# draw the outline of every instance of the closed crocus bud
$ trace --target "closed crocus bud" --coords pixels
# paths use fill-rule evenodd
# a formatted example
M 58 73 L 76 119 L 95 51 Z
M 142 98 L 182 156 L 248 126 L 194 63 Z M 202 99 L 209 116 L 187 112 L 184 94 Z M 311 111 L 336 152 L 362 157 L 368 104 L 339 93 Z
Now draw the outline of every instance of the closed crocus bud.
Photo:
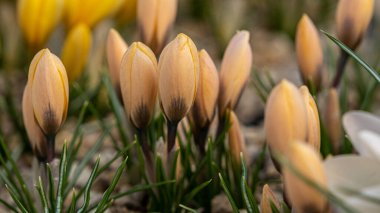
M 45 136 L 52 137 L 55 135 L 65 120 L 67 115 L 69 91 L 68 86 L 68 80 L 65 68 L 59 58 L 47 49 L 44 49 L 36 54 L 31 63 L 28 76 L 28 84 L 30 88 L 34 116 L 38 124 L 44 133 Z
M 272 151 L 281 154 L 285 154 L 288 148 L 293 141 L 298 140 L 305 141 L 307 134 L 307 118 L 306 109 L 301 92 L 291 83 L 286 80 L 282 80 L 271 92 L 267 100 L 265 112 L 265 120 L 264 122 L 267 141 Z
M 106 0 L 108 1 L 100 0 L 80 0 L 82 1 L 74 0 L 65 0 L 65 23 L 68 28 L 71 28 L 77 24 L 82 23 L 90 27 L 91 28 L 95 26 L 98 22 L 111 15 L 119 8 L 122 2 L 121 0 Z
M 90 29 L 84 24 L 79 24 L 70 30 L 69 34 L 67 36 L 62 49 L 61 55 L 62 61 L 67 70 L 68 78 L 70 82 L 77 80 L 81 75 L 87 61 L 90 51 L 92 41 L 92 37 Z
M 120 95 L 121 95 L 120 86 L 120 67 L 123 56 L 127 50 L 128 47 L 126 43 L 121 36 L 116 30 L 112 29 L 111 29 L 108 34 L 106 46 L 109 75 L 113 86 L 115 90 Z
M 38 49 L 45 44 L 45 43 L 56 26 L 61 17 L 63 9 L 63 0 L 18 0 L 17 10 L 19 22 L 20 27 L 28 44 L 33 50 Z
M 199 52 L 199 62 L 200 66 L 199 79 L 199 85 L 193 108 L 192 108 L 191 112 L 191 116 L 194 122 L 197 127 L 202 128 L 211 123 L 213 119 L 215 113 L 216 103 L 218 95 L 219 89 L 219 79 L 217 70 L 214 63 L 209 55 L 204 49 Z
M 218 100 L 219 112 L 220 117 L 223 117 L 227 109 L 234 109 L 237 104 L 240 97 L 242 93 L 244 87 L 249 77 L 252 64 L 252 51 L 249 42 L 249 38 L 250 36 L 248 31 L 240 31 L 236 33 L 229 43 L 223 57 L 220 74 L 220 89 L 219 96 Z
M 167 39 L 169 29 L 170 29 L 175 19 L 177 11 L 177 0 L 157 0 L 153 1 L 149 0 L 139 0 L 137 3 L 137 13 L 138 23 L 140 30 L 141 37 L 144 43 L 151 47 L 154 52 L 158 55 L 161 51 Z
M 147 127 L 153 115 L 157 93 L 157 61 L 153 52 L 147 46 L 140 42 L 135 42 L 129 47 L 122 59 L 120 73 L 120 82 L 121 90 L 126 112 L 133 125 L 138 129 L 142 129 Z
M 294 142 L 289 147 L 289 152 L 286 156 L 290 165 L 287 168 L 285 165 L 283 172 L 285 191 L 294 210 L 299 213 L 314 212 L 326 212 L 327 208 L 327 198 L 322 193 L 305 181 L 302 177 L 306 178 L 316 184 L 323 189 L 327 189 L 327 180 L 320 156 L 311 146 L 303 142 Z
M 317 89 L 320 87 L 323 62 L 323 53 L 318 32 L 313 23 L 308 16 L 304 14 L 299 22 L 297 27 L 296 38 L 296 48 L 297 60 L 298 64 L 304 84 L 311 86 L 313 86 L 313 89 Z
M 325 121 L 325 125 L 328 135 L 330 142 L 332 145 L 334 153 L 338 153 L 339 150 L 341 145 L 342 135 L 342 126 L 341 119 L 340 104 L 337 89 L 333 88 L 331 88 L 328 92 L 325 109 L 325 113 L 324 117 Z
M 336 16 L 336 20 L 338 39 L 342 41 L 345 45 L 352 49 L 354 49 L 358 46 L 362 39 L 364 34 L 367 29 L 372 17 L 373 13 L 374 4 L 374 0 L 339 0 L 337 8 Z
M 260 209 L 262 213 L 272 213 L 272 205 L 274 205 L 279 211 L 280 209 L 280 204 L 278 200 L 273 192 L 268 185 L 269 184 L 265 184 L 263 188 L 262 196 L 260 204 Z
M 173 123 L 178 123 L 189 111 L 192 106 L 196 96 L 198 84 L 199 72 L 199 60 L 196 46 L 190 38 L 184 34 L 180 34 L 165 47 L 160 57 L 158 68 L 159 68 L 159 95 L 162 108 L 165 115 L 168 120 Z
M 159 97 L 162 110 L 168 122 L 168 151 L 169 153 L 174 145 L 177 125 L 180 120 L 187 115 L 193 104 L 197 92 L 199 73 L 199 59 L 196 46 L 190 38 L 184 34 L 180 34 L 165 47 L 160 56 L 158 68 L 159 72 Z
M 301 93 L 306 107 L 307 121 L 307 137 L 306 142 L 314 147 L 316 151 L 320 151 L 320 125 L 318 109 L 314 99 L 311 95 L 307 87 L 305 86 L 301 86 L 300 89 L 299 89 Z
M 243 158 L 245 161 L 246 155 L 245 140 L 241 130 L 240 128 L 239 121 L 237 117 L 233 111 L 229 111 L 226 113 L 228 113 L 230 124 L 231 125 L 228 131 L 229 152 L 230 152 L 232 158 L 232 162 L 237 168 L 241 168 L 241 164 L 240 153 L 242 153 L 244 158 Z
M 26 131 L 33 150 L 39 161 L 42 162 L 46 161 L 47 155 L 47 142 L 43 132 L 42 131 L 34 117 L 32 105 L 31 93 L 29 85 L 27 84 L 24 90 L 22 102 L 22 107 L 23 119 Z

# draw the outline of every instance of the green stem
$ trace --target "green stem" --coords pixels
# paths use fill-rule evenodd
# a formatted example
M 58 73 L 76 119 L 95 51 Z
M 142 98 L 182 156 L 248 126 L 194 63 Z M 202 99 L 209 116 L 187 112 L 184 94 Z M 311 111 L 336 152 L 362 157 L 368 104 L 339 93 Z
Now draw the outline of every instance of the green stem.
M 349 56 L 345 51 L 341 50 L 340 56 L 337 64 L 335 77 L 333 81 L 332 86 L 334 88 L 338 88 L 340 82 L 344 72 Z
M 168 144 L 167 149 L 167 153 L 170 154 L 170 153 L 173 148 L 175 144 L 176 136 L 177 131 L 178 123 L 173 123 L 169 121 L 167 123 L 167 132 L 168 130 L 167 138 Z
M 46 159 L 49 164 L 54 159 L 55 155 L 55 135 L 48 135 L 46 136 L 47 142 L 47 159 Z

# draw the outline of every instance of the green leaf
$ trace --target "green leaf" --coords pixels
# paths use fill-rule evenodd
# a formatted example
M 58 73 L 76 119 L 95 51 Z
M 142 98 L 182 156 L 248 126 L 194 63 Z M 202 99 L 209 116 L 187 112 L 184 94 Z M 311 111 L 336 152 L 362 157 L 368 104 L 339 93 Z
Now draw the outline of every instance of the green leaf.
M 59 176 L 58 186 L 57 193 L 56 205 L 55 209 L 55 213 L 61 213 L 63 209 L 64 193 L 65 183 L 66 185 L 67 173 L 67 146 L 66 141 L 63 146 L 63 152 L 61 155 L 60 163 Z
M 123 123 L 122 118 L 125 117 L 123 107 L 122 107 L 116 94 L 109 78 L 107 74 L 104 73 L 102 76 L 102 80 L 107 90 L 110 100 L 111 106 L 116 118 L 117 125 L 121 139 L 125 146 L 128 144 L 128 138 L 127 134 L 126 129 L 123 125 Z
M 180 207 L 190 212 L 194 213 L 198 213 L 198 211 L 189 207 L 186 206 L 182 204 L 179 204 L 179 208 Z
M 46 165 L 48 177 L 49 191 L 50 206 L 52 207 L 56 205 L 55 202 L 55 192 L 54 181 L 50 165 L 48 165 L 50 164 Z
M 380 76 L 375 69 L 374 69 L 368 64 L 363 60 L 349 48 L 344 44 L 340 41 L 325 31 L 321 30 L 322 33 L 326 35 L 326 36 L 336 44 L 344 51 L 360 64 L 365 70 L 369 72 L 369 74 L 373 76 L 379 84 L 380 82 Z
M 78 213 L 82 213 L 86 211 L 89 205 L 90 201 L 90 190 L 95 179 L 99 165 L 100 161 L 100 157 L 97 158 L 97 159 L 94 167 L 86 184 L 85 188 L 84 201 L 82 206 L 78 211 Z
M 0 204 L 2 204 L 10 210 L 16 213 L 18 212 L 16 208 L 15 208 L 10 204 L 6 202 L 6 201 L 0 198 Z
M 102 212 L 106 206 L 110 201 L 109 199 L 119 180 L 126 165 L 128 158 L 127 156 L 125 159 L 118 168 L 115 175 L 112 180 L 110 185 L 107 189 L 103 195 L 103 196 L 99 203 L 95 212 L 96 213 Z
M 244 159 L 242 153 L 240 153 L 240 157 L 241 161 L 242 169 L 241 186 L 241 190 L 243 194 L 243 199 L 249 213 L 259 213 L 259 208 L 258 210 L 257 204 L 249 187 L 246 181 L 247 177 L 247 173 Z
M 36 185 L 36 188 L 40 197 L 40 198 L 42 205 L 43 209 L 45 213 L 49 213 L 49 208 L 45 192 L 43 186 L 42 181 L 40 176 L 38 180 L 38 185 Z
M 72 198 L 71 203 L 69 209 L 69 213 L 75 213 L 77 200 L 77 197 L 75 193 L 75 190 L 73 190 L 72 194 Z
M 239 213 L 239 210 L 236 204 L 236 203 L 233 198 L 230 191 L 229 190 L 221 174 L 222 173 L 218 173 L 221 185 L 224 190 L 227 197 L 233 210 L 233 212 L 238 213 Z
M 203 189 L 209 185 L 212 181 L 212 179 L 209 180 L 203 183 L 196 187 L 189 193 L 188 194 L 185 198 L 184 200 L 187 202 L 188 202 Z
M 21 211 L 23 213 L 28 213 L 28 212 L 21 202 L 20 201 L 15 195 L 15 192 L 11 190 L 8 186 L 9 185 L 5 185 L 5 186 L 12 198 L 15 202 L 18 207 Z

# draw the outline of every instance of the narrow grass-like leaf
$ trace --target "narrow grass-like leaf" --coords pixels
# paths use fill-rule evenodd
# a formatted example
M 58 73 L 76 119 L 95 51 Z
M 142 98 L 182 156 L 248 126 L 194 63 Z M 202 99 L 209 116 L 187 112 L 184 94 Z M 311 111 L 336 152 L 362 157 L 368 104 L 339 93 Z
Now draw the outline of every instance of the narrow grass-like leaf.
M 15 208 L 10 204 L 8 203 L 4 200 L 0 198 L 0 204 L 2 204 L 11 211 L 15 212 L 16 213 L 18 212 L 16 208 Z
M 380 76 L 375 69 L 374 69 L 368 64 L 363 60 L 349 48 L 344 44 L 340 41 L 325 31 L 321 30 L 323 34 L 324 34 L 331 40 L 336 44 L 344 51 L 348 54 L 356 61 L 367 71 L 368 71 L 370 75 L 371 75 L 375 78 L 378 83 L 380 83 Z
M 198 211 L 189 207 L 186 206 L 182 204 L 179 204 L 179 208 L 180 207 L 192 213 L 198 213 Z
M 26 199 L 27 202 L 25 203 L 31 211 L 35 212 L 36 210 L 33 204 L 33 203 L 29 190 L 28 190 L 24 180 L 21 175 L 19 170 L 8 149 L 6 146 L 4 141 L 2 137 L 0 137 L 0 143 L 1 147 L 5 153 L 6 157 L 11 164 L 13 173 L 14 173 L 20 185 L 21 190 L 23 195 L 25 195 Z
M 188 202 L 194 197 L 203 189 L 209 185 L 212 181 L 212 179 L 211 179 L 207 181 L 194 188 L 190 193 L 189 192 L 185 198 L 184 197 L 185 202 Z
M 127 191 L 122 193 L 117 194 L 111 197 L 111 199 L 116 200 L 127 195 L 129 195 L 140 191 L 144 191 L 149 189 L 153 189 L 153 188 L 168 184 L 173 184 L 177 181 L 175 180 L 167 180 L 169 181 L 165 181 L 151 184 L 145 185 L 139 185 L 135 186 Z
M 272 200 L 270 200 L 270 205 L 272 212 L 273 213 L 280 213 L 279 209 L 278 209 L 274 203 L 273 204 Z
M 111 106 L 116 118 L 117 125 L 121 139 L 125 146 L 128 144 L 128 138 L 127 134 L 126 129 L 123 125 L 123 121 L 121 120 L 124 116 L 124 111 L 115 92 L 113 87 L 107 74 L 103 73 L 102 78 L 103 83 L 105 86 L 107 90 L 110 100 Z
M 46 197 L 45 190 L 44 190 L 41 178 L 40 176 L 38 179 L 38 185 L 36 185 L 36 188 L 40 197 L 40 198 L 42 205 L 43 209 L 45 213 L 49 213 L 49 209 L 48 202 Z
M 55 209 L 55 213 L 61 213 L 63 209 L 64 194 L 64 190 L 66 182 L 67 176 L 67 146 L 66 141 L 63 146 L 63 152 L 61 155 L 60 164 L 59 175 L 59 179 L 58 184 L 56 204 Z
M 72 197 L 71 203 L 69 209 L 69 213 L 75 213 L 77 200 L 77 197 L 75 193 L 75 191 L 73 188 Z
M 109 187 L 108 187 L 99 203 L 95 212 L 95 213 L 99 213 L 109 202 L 110 201 L 109 199 L 119 180 L 127 163 L 128 157 L 126 157 L 124 161 L 122 163 L 118 168 L 115 175 L 114 176 Z
M 75 185 L 79 177 L 84 169 L 87 165 L 89 161 L 93 158 L 95 154 L 97 154 L 99 150 L 103 144 L 105 137 L 105 136 L 110 132 L 106 131 L 102 133 L 102 134 L 95 143 L 92 147 L 86 154 L 80 162 L 80 163 L 74 172 L 70 182 L 65 190 L 65 196 L 70 192 Z
M 83 105 L 79 114 L 78 120 L 72 137 L 68 148 L 68 153 L 72 153 L 73 150 L 75 145 L 75 142 L 78 138 L 80 134 L 80 128 L 83 122 L 85 114 L 86 114 L 89 104 L 88 100 L 87 102 L 86 100 Z
M 9 185 L 5 185 L 6 188 L 12 198 L 22 213 L 29 213 L 24 206 L 20 201 L 15 195 L 15 192 L 11 190 L 8 186 Z M 35 210 L 34 212 L 36 212 Z
M 90 192 L 91 188 L 96 176 L 100 161 L 100 157 L 97 158 L 97 159 L 94 167 L 87 182 L 85 187 L 84 200 L 82 207 L 76 212 L 81 213 L 82 213 L 86 211 L 89 205 L 90 201 Z
M 229 201 L 234 213 L 239 213 L 239 210 L 236 204 L 236 203 L 233 198 L 230 191 L 229 190 L 221 174 L 222 173 L 217 174 L 219 175 L 220 182 L 222 186 Z
M 49 194 L 50 206 L 52 207 L 56 205 L 55 202 L 55 194 L 54 179 L 52 174 L 52 170 L 51 169 L 50 164 L 47 164 L 46 166 L 47 170 L 48 180 Z
M 242 174 L 240 183 L 241 189 L 243 195 L 243 199 L 249 213 L 259 213 L 259 208 L 258 210 L 257 204 L 249 187 L 246 181 L 247 179 L 247 172 L 244 159 L 242 153 L 240 153 L 240 157 L 242 169 Z

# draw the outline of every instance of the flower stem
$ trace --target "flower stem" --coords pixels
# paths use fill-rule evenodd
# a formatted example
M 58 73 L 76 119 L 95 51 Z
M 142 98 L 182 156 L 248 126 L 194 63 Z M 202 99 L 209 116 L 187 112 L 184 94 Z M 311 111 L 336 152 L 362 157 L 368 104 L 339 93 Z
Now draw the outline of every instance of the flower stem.
M 341 50 L 337 65 L 336 70 L 336 72 L 335 77 L 331 86 L 334 88 L 338 88 L 340 82 L 344 72 L 349 56 L 345 51 Z
M 47 161 L 48 163 L 52 161 L 55 157 L 55 135 L 48 135 L 46 136 L 47 142 Z
M 177 131 L 178 123 L 173 123 L 169 121 L 167 123 L 167 127 L 168 131 L 167 138 L 168 144 L 167 149 L 167 153 L 169 154 L 173 148 L 175 144 L 176 136 Z

